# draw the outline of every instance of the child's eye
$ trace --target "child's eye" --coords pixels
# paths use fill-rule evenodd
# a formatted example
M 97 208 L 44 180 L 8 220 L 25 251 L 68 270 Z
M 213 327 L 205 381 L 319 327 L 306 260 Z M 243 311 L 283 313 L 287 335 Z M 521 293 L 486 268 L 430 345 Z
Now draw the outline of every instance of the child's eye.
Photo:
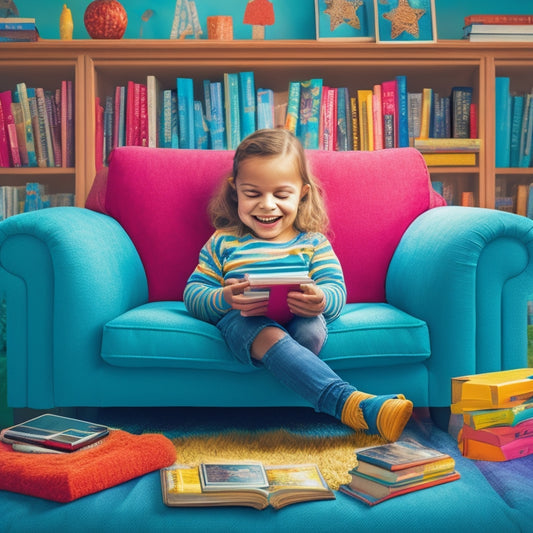
M 259 193 L 255 191 L 243 191 L 243 194 L 247 197 L 251 198 L 255 198 L 259 196 Z

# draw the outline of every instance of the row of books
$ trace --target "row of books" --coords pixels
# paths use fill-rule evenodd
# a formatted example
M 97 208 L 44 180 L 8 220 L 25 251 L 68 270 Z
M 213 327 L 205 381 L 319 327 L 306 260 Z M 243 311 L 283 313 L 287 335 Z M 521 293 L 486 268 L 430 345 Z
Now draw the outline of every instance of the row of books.
M 73 85 L 70 80 L 63 80 L 59 88 L 52 90 L 46 90 L 41 87 L 27 87 L 25 82 L 18 83 L 13 91 L 7 90 L 0 92 L 0 167 L 74 167 L 74 116 Z
M 35 18 L 3 17 L 0 20 L 0 42 L 34 42 L 39 40 L 39 35 L 36 23 Z
M 351 477 L 350 483 L 341 486 L 340 491 L 371 506 L 401 495 L 429 488 L 459 479 L 460 475 L 455 469 L 455 459 L 448 454 L 423 445 L 414 440 L 406 439 L 393 443 L 357 450 L 357 465 L 350 471 Z
M 57 193 L 47 194 L 45 185 L 33 182 L 30 182 L 23 186 L 0 186 L 0 221 L 11 216 L 21 213 L 50 207 L 65 206 L 74 206 L 74 193 Z
M 412 145 L 415 138 L 477 138 L 476 106 L 472 101 L 473 87 L 453 87 L 449 96 L 440 95 L 429 87 L 419 92 L 408 92 L 406 76 L 401 75 L 371 87 L 350 92 L 347 87 L 328 87 L 321 78 L 290 82 L 286 93 L 275 93 L 270 89 L 256 88 L 253 71 L 233 73 L 225 73 L 221 81 L 204 80 L 196 88 L 194 79 L 177 77 L 175 88 L 161 89 L 157 76 L 149 75 L 144 83 L 128 81 L 126 85 L 115 87 L 114 94 L 96 98 L 96 167 L 105 165 L 110 151 L 117 146 L 130 145 L 210 149 L 235 149 L 243 138 L 258 128 L 283 127 L 295 132 L 306 149 L 347 150 L 371 150 Z M 470 162 L 455 164 L 475 164 L 475 156 L 460 147 L 456 152 Z M 427 158 L 446 161 L 450 158 L 433 151 Z
M 532 157 L 533 145 L 533 91 L 529 93 L 512 93 L 510 89 L 510 77 L 496 77 L 495 86 L 496 151 L 495 155 L 497 167 L 531 167 L 533 163 Z
M 522 183 L 512 186 L 511 194 L 509 195 L 503 194 L 508 187 L 504 180 L 497 178 L 496 183 L 496 196 L 495 205 L 496 209 L 515 213 L 533 219 L 533 183 L 526 184 Z
M 456 437 L 463 455 L 472 459 L 491 461 L 504 461 L 533 454 L 533 368 L 522 368 L 509 370 L 452 378 L 452 398 L 450 426 L 450 433 Z

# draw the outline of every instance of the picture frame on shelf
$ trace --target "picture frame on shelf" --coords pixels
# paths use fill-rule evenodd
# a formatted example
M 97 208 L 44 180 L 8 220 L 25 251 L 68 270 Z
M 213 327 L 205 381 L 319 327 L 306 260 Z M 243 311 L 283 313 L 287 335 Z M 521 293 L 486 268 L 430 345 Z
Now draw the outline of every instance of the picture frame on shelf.
M 371 24 L 372 0 L 315 0 L 316 40 L 344 40 L 366 42 L 371 42 L 375 40 L 373 30 L 373 25 Z
M 437 41 L 436 13 L 434 0 L 374 0 L 374 11 L 376 42 L 391 44 L 397 43 L 406 44 L 433 43 Z

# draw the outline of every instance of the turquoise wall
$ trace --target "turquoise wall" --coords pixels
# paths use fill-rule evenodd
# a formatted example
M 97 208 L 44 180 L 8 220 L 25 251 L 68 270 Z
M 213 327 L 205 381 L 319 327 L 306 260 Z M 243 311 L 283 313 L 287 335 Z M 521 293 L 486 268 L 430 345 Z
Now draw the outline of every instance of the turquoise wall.
M 461 39 L 463 20 L 466 15 L 481 13 L 533 14 L 533 0 L 510 0 L 504 3 L 499 0 L 435 0 L 437 20 L 437 33 L 439 39 Z M 266 39 L 315 39 L 314 0 L 272 0 L 275 9 L 276 21 L 274 26 L 266 27 Z M 141 16 L 146 9 L 152 9 L 154 14 L 142 29 L 142 38 L 169 38 L 175 6 L 175 0 L 142 1 L 138 0 L 121 0 L 128 14 L 128 26 L 124 38 L 139 38 L 141 29 Z M 41 37 L 49 39 L 59 38 L 58 22 L 64 1 L 22 0 L 15 0 L 20 16 L 36 18 Z M 210 15 L 229 15 L 233 17 L 235 39 L 246 39 L 251 37 L 251 27 L 242 24 L 243 15 L 248 0 L 195 0 L 202 28 L 206 37 L 206 17 Z M 88 35 L 83 24 L 83 14 L 91 0 L 67 0 L 67 6 L 71 9 L 74 21 L 74 38 L 85 39 Z M 366 4 L 372 5 L 371 0 L 365 0 Z

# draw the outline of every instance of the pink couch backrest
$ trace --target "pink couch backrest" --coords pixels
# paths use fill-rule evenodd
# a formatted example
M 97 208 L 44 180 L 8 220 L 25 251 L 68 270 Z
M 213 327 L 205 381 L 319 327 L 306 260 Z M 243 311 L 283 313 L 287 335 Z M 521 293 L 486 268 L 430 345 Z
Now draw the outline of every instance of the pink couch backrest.
M 106 183 L 105 174 L 99 174 L 87 201 L 87 207 L 105 212 L 116 219 L 130 236 L 139 253 L 147 274 L 150 300 L 181 300 L 186 281 L 197 264 L 199 251 L 213 231 L 207 215 L 208 201 L 223 179 L 230 174 L 233 152 L 124 147 L 112 152 Z M 308 156 L 312 170 L 322 185 L 331 222 L 331 240 L 343 267 L 347 285 L 349 302 L 380 302 L 385 300 L 385 278 L 390 260 L 405 230 L 416 217 L 430 208 L 444 204 L 442 198 L 432 189 L 426 164 L 417 150 L 405 148 L 366 152 L 343 152 L 309 151 Z

